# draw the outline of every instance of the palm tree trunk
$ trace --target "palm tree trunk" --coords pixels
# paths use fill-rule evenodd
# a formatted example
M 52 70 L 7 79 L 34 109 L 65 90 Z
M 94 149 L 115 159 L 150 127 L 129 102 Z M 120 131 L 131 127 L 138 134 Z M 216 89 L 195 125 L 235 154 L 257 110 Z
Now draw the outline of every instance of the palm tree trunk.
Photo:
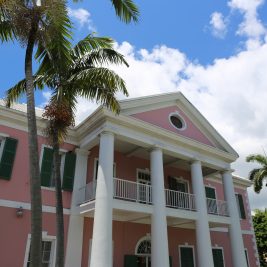
M 57 237 L 57 243 L 56 248 L 57 246 L 56 257 L 56 267 L 64 267 L 64 227 L 63 206 L 62 196 L 61 183 L 61 177 L 60 170 L 61 160 L 59 152 L 59 147 L 58 130 L 54 128 L 53 135 L 53 173 L 52 171 L 53 178 L 55 182 L 56 198 L 56 215 Z
M 42 253 L 41 255 L 42 247 L 42 208 L 41 191 L 40 178 L 38 145 L 36 120 L 35 109 L 34 88 L 32 68 L 32 55 L 38 29 L 38 22 L 39 20 L 37 16 L 34 16 L 31 29 L 29 34 L 25 58 L 25 72 L 27 96 L 27 109 L 28 131 L 29 158 L 30 178 L 31 204 L 31 265 L 29 266 L 36 267 L 41 267 L 42 263 Z

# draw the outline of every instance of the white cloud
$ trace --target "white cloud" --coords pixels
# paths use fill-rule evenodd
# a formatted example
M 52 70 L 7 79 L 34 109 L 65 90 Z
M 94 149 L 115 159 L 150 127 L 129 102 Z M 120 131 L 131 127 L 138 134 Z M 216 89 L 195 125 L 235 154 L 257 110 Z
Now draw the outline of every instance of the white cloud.
M 40 104 L 40 107 L 43 107 L 47 105 L 50 99 L 52 94 L 51 91 L 44 91 L 43 90 L 42 95 L 44 99 L 43 103 Z
M 94 25 L 92 20 L 91 19 L 91 15 L 89 11 L 83 8 L 73 9 L 69 7 L 68 10 L 68 12 L 69 16 L 73 18 L 79 23 L 80 27 L 84 27 L 87 26 L 89 30 L 95 32 L 96 30 L 95 26 Z
M 258 10 L 260 6 L 264 3 L 264 0 L 231 0 L 227 3 L 232 10 L 236 10 L 240 12 L 244 15 L 244 18 L 238 29 L 237 34 L 243 36 L 248 37 L 247 46 L 248 49 L 254 49 L 259 46 L 262 42 L 266 34 L 266 29 L 261 21 L 258 17 Z
M 213 12 L 215 13 L 212 13 L 210 18 L 210 22 L 212 33 L 215 37 L 222 38 L 224 38 L 227 31 L 227 24 L 225 19 L 224 18 L 223 14 L 218 12 Z

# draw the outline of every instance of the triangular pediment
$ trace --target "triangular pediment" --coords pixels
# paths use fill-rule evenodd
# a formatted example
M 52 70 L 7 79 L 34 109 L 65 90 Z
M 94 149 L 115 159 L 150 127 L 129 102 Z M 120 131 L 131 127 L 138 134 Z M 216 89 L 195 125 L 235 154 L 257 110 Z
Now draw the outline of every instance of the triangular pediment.
M 193 140 L 198 142 L 221 150 L 237 156 L 237 154 L 234 150 L 225 140 L 204 117 L 185 97 L 182 93 L 178 92 L 179 93 L 173 93 L 144 97 L 121 101 L 121 114 L 131 117 L 149 124 L 150 125 L 158 127 L 172 133 L 177 134 L 178 136 Z M 177 128 L 173 123 L 173 117 L 178 117 L 184 123 L 183 127 Z

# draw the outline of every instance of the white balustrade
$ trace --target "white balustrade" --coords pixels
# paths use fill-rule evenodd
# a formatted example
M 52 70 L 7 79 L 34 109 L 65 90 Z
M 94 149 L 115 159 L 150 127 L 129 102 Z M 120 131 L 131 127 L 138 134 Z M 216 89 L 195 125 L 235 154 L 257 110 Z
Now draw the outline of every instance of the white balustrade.
M 114 177 L 113 184 L 114 188 L 113 189 L 114 198 L 129 201 L 141 203 L 146 204 L 152 204 L 152 189 L 151 185 L 115 178 Z M 165 189 L 166 205 L 167 207 L 187 210 L 196 211 L 195 202 L 195 195 L 188 193 Z M 225 201 L 207 198 L 207 205 L 208 213 L 221 216 L 229 216 L 227 202 Z M 92 181 L 85 186 L 79 189 L 79 193 L 80 197 L 78 205 L 83 203 L 88 202 L 95 200 L 96 186 L 96 181 Z
M 166 189 L 165 188 L 166 200 L 166 205 L 167 207 L 183 209 L 190 210 L 195 210 L 195 196 L 192 194 Z
M 151 185 L 144 184 L 130 181 L 116 178 L 114 178 L 114 197 L 118 199 L 120 199 L 138 202 L 142 203 L 151 204 L 152 202 L 152 190 Z
M 207 198 L 207 205 L 208 213 L 211 214 L 223 216 L 229 216 L 227 204 L 227 202 L 225 201 L 215 199 Z
M 95 200 L 96 188 L 97 181 L 93 181 L 91 182 L 90 182 L 83 187 L 79 189 L 80 199 L 78 204 L 80 204 L 91 201 Z

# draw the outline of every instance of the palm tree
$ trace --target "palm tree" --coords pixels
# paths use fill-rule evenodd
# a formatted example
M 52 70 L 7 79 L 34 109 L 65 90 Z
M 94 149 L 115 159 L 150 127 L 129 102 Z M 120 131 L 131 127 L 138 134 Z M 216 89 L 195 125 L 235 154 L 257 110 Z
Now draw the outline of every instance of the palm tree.
M 31 266 L 37 267 L 41 266 L 42 232 L 42 207 L 41 198 L 40 175 L 38 157 L 38 153 L 37 132 L 35 110 L 34 87 L 34 83 L 32 67 L 32 59 L 34 46 L 41 44 L 40 50 L 43 54 L 46 47 L 60 46 L 62 50 L 67 49 L 69 44 L 66 38 L 69 37 L 70 22 L 67 15 L 67 11 L 65 1 L 47 0 L 42 0 L 42 5 L 40 0 L 0 0 L 0 41 L 5 42 L 16 40 L 26 48 L 25 59 L 25 87 L 27 99 L 27 108 L 29 157 L 31 200 Z M 52 39 L 56 39 L 56 42 L 51 42 Z
M 266 155 L 264 156 L 260 154 L 252 154 L 254 155 L 249 155 L 246 159 L 247 162 L 253 162 L 257 163 L 262 166 L 258 168 L 254 168 L 249 174 L 249 178 L 254 184 L 254 191 L 258 194 L 261 190 L 263 186 L 263 182 L 266 178 L 267 180 L 267 157 Z M 265 185 L 267 186 L 266 182 L 265 180 Z
M 113 41 L 108 38 L 102 38 L 89 35 L 75 46 L 69 52 L 70 60 L 67 65 L 63 63 L 59 64 L 60 55 L 60 51 L 54 50 L 46 54 L 40 67 L 35 77 L 35 84 L 41 88 L 45 85 L 52 89 L 52 96 L 49 103 L 45 108 L 44 116 L 47 120 L 48 124 L 46 130 L 47 135 L 53 148 L 53 167 L 52 176 L 55 182 L 57 205 L 56 203 L 57 215 L 57 247 L 56 266 L 64 267 L 64 233 L 63 210 L 61 187 L 60 160 L 59 148 L 61 143 L 65 140 L 68 128 L 74 124 L 74 114 L 77 101 L 77 97 L 81 96 L 91 100 L 95 100 L 110 109 L 117 114 L 121 110 L 115 94 L 120 91 L 125 95 L 129 95 L 124 82 L 116 73 L 104 66 L 111 64 L 121 64 L 128 65 L 123 56 L 112 49 Z M 21 81 L 7 92 L 7 105 L 9 105 L 17 99 L 21 94 L 25 92 L 25 80 Z

